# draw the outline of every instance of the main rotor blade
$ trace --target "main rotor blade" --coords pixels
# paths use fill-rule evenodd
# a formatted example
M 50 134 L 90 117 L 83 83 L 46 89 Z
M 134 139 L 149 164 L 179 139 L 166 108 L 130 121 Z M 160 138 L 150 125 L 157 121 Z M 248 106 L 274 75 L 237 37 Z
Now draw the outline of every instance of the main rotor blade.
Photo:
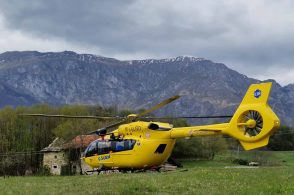
M 123 120 L 116 123 L 112 124 L 111 124 L 103 128 L 109 129 L 123 124 L 126 122 L 127 122 L 127 120 Z
M 177 99 L 181 97 L 178 95 L 175 96 L 171 97 L 165 100 L 149 109 L 142 112 L 136 115 L 138 116 L 135 117 L 139 118 L 152 112 L 166 105 L 167 104 L 168 104 Z
M 218 116 L 187 116 L 171 117 L 140 117 L 143 119 L 199 119 L 214 118 L 230 118 L 234 116 L 228 115 L 220 115 Z
M 123 119 L 126 117 L 118 117 L 120 116 L 110 117 L 94 116 L 82 116 L 66 115 L 57 115 L 41 114 L 29 114 L 23 113 L 25 114 L 19 114 L 19 116 L 27 116 L 44 117 L 61 118 L 69 118 L 86 119 L 97 119 L 108 120 L 119 119 Z
M 90 134 L 97 134 L 99 135 L 101 131 L 106 131 L 106 133 L 102 135 L 106 135 L 108 134 L 107 131 L 109 129 L 123 124 L 128 120 L 123 120 L 121 121 L 120 121 L 116 123 L 111 124 L 107 126 L 94 131 L 87 133 Z

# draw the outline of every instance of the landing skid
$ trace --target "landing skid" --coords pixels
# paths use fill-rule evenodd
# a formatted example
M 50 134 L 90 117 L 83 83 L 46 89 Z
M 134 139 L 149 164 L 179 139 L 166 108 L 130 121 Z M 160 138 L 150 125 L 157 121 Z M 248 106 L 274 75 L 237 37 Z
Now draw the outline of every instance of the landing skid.
M 103 167 L 94 169 L 90 171 L 86 171 L 85 174 L 88 175 L 95 175 L 110 174 L 123 173 L 127 174 L 128 173 L 140 173 L 145 172 L 149 173 L 164 172 L 176 170 L 177 166 L 174 166 L 169 164 L 165 164 L 158 167 L 153 167 L 146 169 L 113 169 L 105 168 Z

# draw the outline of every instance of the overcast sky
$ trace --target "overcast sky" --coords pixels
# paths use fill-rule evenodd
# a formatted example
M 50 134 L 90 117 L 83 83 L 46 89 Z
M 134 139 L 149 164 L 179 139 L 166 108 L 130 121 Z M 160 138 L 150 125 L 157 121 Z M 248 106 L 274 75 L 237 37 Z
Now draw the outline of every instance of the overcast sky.
M 0 52 L 20 50 L 56 51 L 71 50 L 81 53 L 88 53 L 117 58 L 122 60 L 127 59 L 164 58 L 186 55 L 206 58 L 215 62 L 220 62 L 235 70 L 248 76 L 263 80 L 271 78 L 277 80 L 282 86 L 294 82 L 294 0 L 258 0 L 254 1 L 234 0 L 117 0 L 101 0 L 97 1 L 83 0 L 0 0 Z

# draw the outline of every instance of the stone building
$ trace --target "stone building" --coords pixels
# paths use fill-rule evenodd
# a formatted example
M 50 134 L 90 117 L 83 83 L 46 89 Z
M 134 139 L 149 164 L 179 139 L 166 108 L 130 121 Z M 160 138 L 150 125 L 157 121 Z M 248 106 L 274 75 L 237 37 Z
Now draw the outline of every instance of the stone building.
M 58 138 L 56 138 L 49 146 L 41 150 L 43 153 L 43 166 L 47 166 L 50 170 L 51 174 L 56 175 L 60 175 L 61 173 L 61 167 L 67 164 L 67 160 L 68 161 L 65 154 L 65 151 L 62 150 L 62 145 L 64 142 L 62 139 Z
M 90 143 L 99 137 L 96 135 L 79 135 L 71 140 L 66 142 L 60 138 L 56 138 L 50 145 L 42 150 L 43 154 L 43 166 L 47 166 L 50 170 L 50 173 L 54 175 L 67 175 L 84 174 L 88 171 L 93 169 L 86 164 L 81 159 L 83 153 L 86 148 Z

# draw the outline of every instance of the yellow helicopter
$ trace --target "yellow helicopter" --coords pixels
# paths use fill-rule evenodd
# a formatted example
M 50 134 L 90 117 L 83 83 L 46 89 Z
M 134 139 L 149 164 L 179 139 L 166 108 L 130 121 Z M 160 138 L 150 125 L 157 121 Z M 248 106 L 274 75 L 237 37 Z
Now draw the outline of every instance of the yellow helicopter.
M 231 117 L 230 122 L 226 123 L 206 125 L 202 126 L 194 126 L 173 128 L 173 124 L 158 122 L 147 122 L 142 120 L 164 119 L 164 117 L 144 117 L 149 113 L 160 108 L 169 103 L 179 98 L 179 96 L 175 96 L 168 99 L 155 106 L 150 109 L 138 114 L 132 114 L 125 117 L 110 117 L 88 116 L 73 116 L 57 115 L 27 114 L 31 116 L 60 117 L 71 118 L 88 118 L 103 119 L 122 118 L 121 121 L 90 133 L 95 133 L 99 135 L 98 139 L 89 144 L 82 158 L 87 164 L 93 168 L 102 169 L 117 169 L 124 170 L 147 169 L 153 167 L 158 167 L 168 160 L 177 138 L 183 138 L 199 136 L 212 136 L 222 134 L 228 135 L 240 141 L 241 144 L 245 150 L 250 150 L 268 145 L 270 135 L 280 126 L 280 120 L 267 103 L 271 88 L 272 83 L 262 83 L 260 84 L 252 84 L 249 88 L 237 110 L 233 116 L 192 117 L 176 117 L 179 118 L 214 118 Z M 110 133 L 106 132 L 112 128 L 118 128 Z

